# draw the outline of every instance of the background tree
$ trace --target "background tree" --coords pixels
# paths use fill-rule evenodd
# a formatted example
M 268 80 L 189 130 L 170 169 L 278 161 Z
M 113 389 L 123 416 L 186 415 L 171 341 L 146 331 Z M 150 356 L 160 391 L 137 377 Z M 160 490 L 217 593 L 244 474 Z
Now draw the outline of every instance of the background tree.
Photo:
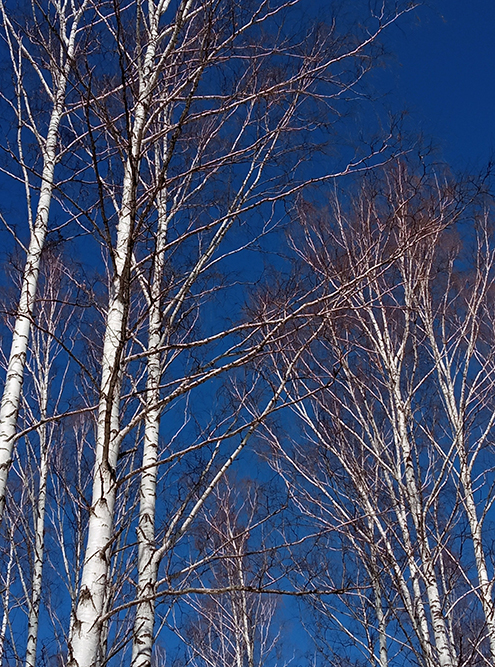
M 186 616 L 191 620 L 172 625 L 183 641 L 185 649 L 184 662 L 200 665 L 235 665 L 241 667 L 268 663 L 280 658 L 276 649 L 281 633 L 274 633 L 272 626 L 277 604 L 273 598 L 253 592 L 259 585 L 267 568 L 267 551 L 265 538 L 258 539 L 267 520 L 265 490 L 251 483 L 247 490 L 240 493 L 235 487 L 240 485 L 224 478 L 215 491 L 215 504 L 200 519 L 196 527 L 196 538 L 201 544 L 200 548 L 206 556 L 200 567 L 191 572 L 190 586 L 198 590 L 223 591 L 216 594 L 199 594 L 185 598 Z M 174 617 L 179 618 L 179 608 Z M 253 561 L 254 553 L 258 557 Z
M 301 421 L 301 436 L 286 437 L 271 429 L 269 439 L 278 454 L 277 468 L 293 494 L 297 510 L 315 524 L 314 532 L 328 536 L 329 549 L 343 551 L 343 566 L 334 570 L 332 585 L 352 581 L 356 591 L 315 603 L 319 609 L 326 609 L 330 623 L 350 636 L 353 654 L 358 648 L 371 664 L 395 664 L 395 655 L 424 664 L 488 664 L 492 605 L 486 571 L 486 552 L 490 539 L 481 537 L 482 524 L 490 509 L 488 486 L 476 504 L 466 475 L 473 474 L 479 453 L 487 446 L 492 424 L 492 410 L 484 399 L 491 394 L 491 345 L 479 337 L 492 278 L 488 215 L 474 206 L 476 193 L 457 189 L 448 180 L 417 178 L 400 163 L 381 180 L 365 180 L 365 188 L 353 202 L 338 200 L 328 214 L 309 216 L 302 257 L 314 282 L 323 274 L 332 285 L 348 272 L 365 276 L 337 311 L 316 311 L 314 328 L 326 325 L 290 384 L 294 412 Z M 474 595 L 471 604 L 484 615 L 483 630 L 466 632 L 461 645 L 463 601 Z M 466 231 L 465 250 L 473 248 L 476 261 L 464 259 L 453 230 Z M 275 373 L 285 368 L 287 346 L 275 351 L 272 364 Z M 491 467 L 485 465 L 475 473 L 481 486 L 491 483 Z M 444 414 L 465 414 L 462 424 Z M 348 618 L 359 619 L 361 628 L 354 630 Z M 468 429 L 470 445 L 460 446 Z M 324 583 L 326 571 L 316 570 L 318 578 Z M 464 402 L 473 407 L 467 419 Z M 471 535 L 466 543 L 464 531 L 468 525 Z

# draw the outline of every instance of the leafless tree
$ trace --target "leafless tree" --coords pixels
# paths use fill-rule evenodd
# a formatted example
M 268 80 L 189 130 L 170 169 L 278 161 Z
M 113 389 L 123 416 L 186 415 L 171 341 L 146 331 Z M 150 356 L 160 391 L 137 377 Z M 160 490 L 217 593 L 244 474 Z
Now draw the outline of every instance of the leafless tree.
M 60 413 L 67 400 L 67 379 L 72 376 L 72 357 L 70 331 L 73 324 L 74 305 L 69 303 L 76 293 L 71 287 L 63 259 L 57 250 L 45 248 L 40 266 L 38 285 L 38 296 L 33 313 L 36 323 L 32 333 L 26 357 L 24 389 L 18 419 L 22 436 L 14 455 L 11 475 L 12 481 L 7 495 L 5 548 L 9 549 L 9 560 L 5 570 L 6 582 L 5 596 L 13 602 L 10 623 L 6 614 L 3 620 L 3 644 L 8 629 L 8 639 L 18 660 L 33 666 L 36 660 L 41 605 L 50 606 L 49 582 L 53 580 L 52 566 L 58 559 L 58 553 L 53 550 L 53 542 L 49 539 L 49 563 L 46 557 L 45 547 L 46 537 L 51 529 L 50 495 L 58 449 L 61 455 L 61 428 L 52 418 L 54 413 Z M 20 640 L 18 630 L 24 623 L 24 615 L 26 619 L 26 632 Z
M 84 0 L 80 3 L 58 2 L 50 3 L 50 9 L 34 3 L 30 6 L 31 14 L 18 21 L 16 13 L 9 3 L 2 2 L 0 6 L 4 39 L 13 74 L 13 98 L 6 93 L 1 96 L 12 114 L 16 130 L 12 143 L 5 147 L 10 159 L 7 170 L 24 188 L 26 225 L 30 240 L 26 246 L 22 241 L 25 232 L 18 233 L 12 221 L 2 218 L 4 225 L 13 233 L 15 241 L 25 253 L 25 263 L 0 410 L 0 518 L 3 513 L 8 472 L 16 436 L 16 429 L 28 342 L 35 305 L 36 292 L 42 254 L 49 228 L 49 214 L 54 190 L 59 183 L 54 172 L 65 150 L 60 141 L 60 129 L 67 113 L 66 96 L 71 72 L 85 26 L 84 17 L 89 2 Z M 29 143 L 34 139 L 36 147 L 35 154 L 30 161 Z M 38 114 L 37 109 L 45 103 L 47 108 Z
M 216 543 L 203 552 L 195 544 L 194 526 L 230 497 L 220 483 L 242 456 L 265 420 L 295 399 L 304 401 L 294 380 L 304 358 L 328 330 L 327 314 L 348 305 L 382 266 L 401 257 L 409 237 L 368 262 L 365 257 L 331 284 L 323 274 L 293 298 L 256 309 L 245 307 L 245 285 L 260 281 L 263 250 L 268 256 L 283 239 L 277 230 L 293 200 L 307 187 L 365 170 L 390 158 L 391 138 L 339 165 L 330 161 L 320 170 L 310 157 L 323 148 L 329 123 L 336 122 L 348 96 L 353 96 L 376 56 L 381 33 L 410 7 L 382 10 L 348 32 L 339 32 L 338 23 L 323 27 L 294 24 L 296 3 L 194 0 L 118 3 L 84 2 L 34 3 L 29 31 L 10 17 L 14 13 L 2 4 L 3 26 L 14 73 L 13 115 L 19 128 L 9 170 L 25 189 L 31 238 L 15 324 L 1 416 L 0 500 L 4 497 L 13 444 L 19 442 L 15 469 L 20 486 L 18 503 L 34 508 L 34 522 L 23 527 L 33 543 L 33 576 L 19 597 L 29 614 L 27 665 L 35 665 L 43 565 L 49 561 L 65 586 L 60 612 L 47 604 L 59 653 L 71 667 L 109 664 L 119 659 L 140 667 L 151 664 L 157 618 L 172 614 L 176 599 L 189 599 L 210 623 L 224 622 L 219 605 L 230 608 L 233 660 L 253 666 L 257 660 L 250 618 L 269 618 L 272 608 L 247 581 L 246 542 L 224 508 L 227 535 L 221 534 L 224 571 L 214 568 Z M 66 318 L 55 289 L 45 304 L 51 314 L 46 320 L 38 279 L 41 257 L 47 251 L 48 213 L 54 194 L 64 230 L 65 240 L 81 255 L 91 255 L 86 274 L 69 264 L 64 270 L 78 293 L 72 304 L 77 314 Z M 6 558 L 5 623 L 10 619 L 12 562 L 22 571 L 22 556 L 14 543 L 12 558 Z M 268 350 L 283 349 L 283 362 L 274 377 L 264 370 Z M 50 351 L 56 349 L 71 371 L 53 378 Z M 203 589 L 211 607 L 205 611 L 189 584 L 201 572 Z M 192 647 L 194 659 L 213 659 L 214 646 Z M 36 138 L 32 164 L 24 151 L 28 132 Z M 47 107 L 36 115 L 33 96 L 41 88 Z M 48 410 L 48 395 L 59 390 L 59 410 Z M 52 539 L 48 556 L 43 540 L 47 516 Z M 50 444 L 57 429 L 64 434 L 57 452 Z M 374 606 L 378 611 L 382 589 L 376 585 Z M 227 576 L 223 593 L 213 579 Z M 68 401 L 68 375 L 75 388 Z M 21 393 L 26 368 L 30 377 Z
M 276 609 L 275 599 L 248 591 L 258 587 L 263 576 L 266 541 L 254 539 L 254 534 L 259 532 L 266 519 L 258 506 L 262 492 L 250 480 L 237 481 L 236 487 L 248 486 L 248 490 L 241 494 L 228 479 L 224 479 L 215 490 L 215 504 L 200 519 L 196 528 L 196 537 L 201 543 L 205 558 L 200 569 L 192 572 L 190 584 L 206 593 L 185 598 L 185 603 L 189 610 L 185 615 L 191 619 L 187 624 L 174 625 L 174 630 L 183 640 L 186 651 L 184 660 L 195 665 L 235 665 L 239 667 L 263 664 L 276 657 L 276 648 L 281 635 L 273 631 L 272 625 Z M 218 594 L 209 594 L 205 591 L 217 589 L 225 592 Z M 257 554 L 262 560 L 254 565 L 253 554 Z
M 340 303 L 341 310 L 315 312 L 315 328 L 325 325 L 289 386 L 293 409 L 303 425 L 302 441 L 280 437 L 272 428 L 269 438 L 278 453 L 277 467 L 294 493 L 298 510 L 330 534 L 340 535 L 351 556 L 343 568 L 352 568 L 358 591 L 342 599 L 344 609 L 322 603 L 342 632 L 350 634 L 350 626 L 340 620 L 343 613 L 361 617 L 363 633 L 353 637 L 353 645 L 362 650 L 371 664 L 390 665 L 389 650 L 408 650 L 425 665 L 470 664 L 486 655 L 483 636 L 490 638 L 491 590 L 486 573 L 486 553 L 480 531 L 491 501 L 477 507 L 470 492 L 476 457 L 484 448 L 492 426 L 492 412 L 485 401 L 491 381 L 491 350 L 479 336 L 491 282 L 491 252 L 486 217 L 478 223 L 480 231 L 468 240 L 475 245 L 477 259 L 469 279 L 454 269 L 457 254 L 453 246 L 444 256 L 453 228 L 462 226 L 468 198 L 447 180 L 420 178 L 400 164 L 380 180 L 367 181 L 364 190 L 348 205 L 338 198 L 324 216 L 310 215 L 300 254 L 313 275 L 325 275 L 330 286 L 349 273 L 362 276 L 357 287 Z M 485 615 L 487 635 L 479 635 L 461 657 L 457 643 L 461 621 L 455 608 L 469 595 L 479 599 Z M 453 567 L 462 541 L 460 523 L 468 519 L 478 577 L 474 582 L 469 559 Z M 460 424 L 451 420 L 465 400 L 472 400 L 469 425 L 473 445 L 459 445 Z M 287 365 L 287 345 L 273 353 L 273 368 L 277 373 Z M 476 475 L 490 480 L 491 468 L 477 469 Z M 368 640 L 372 634 L 379 639 L 376 646 Z M 450 419 L 442 412 L 451 409 Z
M 91 72 L 85 111 L 87 146 L 101 204 L 91 219 L 109 255 L 109 300 L 105 316 L 93 491 L 86 556 L 70 643 L 71 665 L 93 664 L 100 643 L 108 583 L 108 552 L 111 547 L 121 444 L 145 418 L 139 537 L 138 609 L 134 635 L 134 664 L 150 664 L 154 596 L 158 595 L 157 573 L 162 558 L 180 541 L 217 484 L 248 441 L 253 429 L 279 401 L 285 381 L 283 377 L 253 421 L 242 422 L 242 412 L 235 414 L 223 430 L 217 425 L 208 439 L 218 443 L 199 478 L 200 494 L 189 494 L 170 519 L 160 546 L 152 547 L 158 433 L 161 411 L 202 385 L 252 360 L 264 344 L 253 334 L 264 329 L 264 340 L 279 335 L 280 318 L 233 327 L 218 326 L 200 338 L 195 324 L 207 292 L 218 288 L 209 276 L 238 253 L 256 243 L 275 220 L 277 204 L 308 182 L 307 176 L 299 175 L 298 140 L 306 132 L 316 99 L 326 99 L 321 87 L 327 79 L 338 95 L 349 86 L 348 71 L 336 78 L 332 71 L 346 61 L 359 59 L 397 13 L 382 19 L 375 32 L 353 46 L 323 37 L 303 47 L 284 42 L 281 54 L 272 46 L 268 50 L 256 36 L 263 23 L 269 28 L 287 7 L 261 4 L 231 15 L 232 5 L 185 2 L 172 12 L 167 2 L 100 13 L 102 26 L 115 42 L 117 87 L 107 87 Z M 242 235 L 238 222 L 258 209 L 269 215 L 257 231 Z M 148 326 L 147 339 L 143 339 L 143 315 L 133 285 L 144 286 Z M 193 350 L 200 362 L 181 376 L 183 358 Z M 131 403 L 145 376 L 146 402 Z M 244 427 L 246 433 L 227 455 L 219 455 Z M 125 412 L 119 408 L 125 385 L 130 393 Z M 188 449 L 169 453 L 169 460 L 179 459 Z M 229 188 L 218 190 L 220 179 L 228 180 Z M 200 439 L 192 450 L 205 449 L 206 442 Z M 138 26 L 138 34 L 128 32 L 129 22 Z M 345 166 L 344 172 L 359 168 L 360 162 Z M 145 276 L 151 271 L 151 289 Z M 221 198 L 210 199 L 219 190 Z M 136 19 L 128 20 L 136 8 Z

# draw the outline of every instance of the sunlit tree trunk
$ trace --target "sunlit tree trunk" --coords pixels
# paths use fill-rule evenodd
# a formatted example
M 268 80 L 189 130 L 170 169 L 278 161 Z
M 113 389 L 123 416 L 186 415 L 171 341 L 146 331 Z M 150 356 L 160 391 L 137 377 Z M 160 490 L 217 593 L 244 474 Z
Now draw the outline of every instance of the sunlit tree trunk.
M 138 582 L 136 594 L 138 601 L 133 636 L 132 667 L 150 667 L 153 644 L 153 631 L 155 616 L 155 606 L 154 595 L 158 564 L 154 558 L 155 540 L 155 520 L 158 448 L 161 410 L 158 406 L 160 395 L 161 367 L 161 355 L 159 351 L 162 335 L 162 288 L 168 223 L 166 193 L 163 189 L 157 195 L 157 211 L 158 217 L 155 249 L 149 299 L 149 320 L 148 343 L 149 355 L 147 363 L 147 408 L 145 419 L 142 466 L 140 481 L 140 500 L 138 532 Z M 157 169 L 161 161 L 157 154 Z
M 39 467 L 39 481 L 38 496 L 35 511 L 34 540 L 34 555 L 32 589 L 31 598 L 28 604 L 29 609 L 28 628 L 28 637 L 25 662 L 26 667 L 35 667 L 38 637 L 39 615 L 42 590 L 42 575 L 44 559 L 44 546 L 45 512 L 47 490 L 48 468 L 48 455 L 49 451 L 47 437 L 47 428 L 45 424 L 39 427 L 40 460 Z M 48 397 L 48 377 L 44 377 L 47 382 L 43 382 L 41 398 L 40 413 L 42 419 L 46 418 Z
M 5 577 L 3 581 L 2 604 L 2 619 L 0 627 L 0 664 L 2 664 L 5 650 L 5 644 L 9 622 L 9 618 L 11 599 L 11 585 L 15 569 L 15 545 L 14 528 L 15 524 L 13 524 L 10 531 L 9 548 L 9 557 L 8 557 Z
M 41 270 L 42 284 L 38 289 L 39 297 L 35 311 L 37 326 L 31 337 L 30 350 L 27 366 L 36 399 L 35 404 L 24 402 L 24 410 L 31 423 L 41 422 L 36 430 L 39 443 L 39 456 L 32 445 L 28 450 L 37 465 L 33 467 L 33 461 L 19 461 L 18 465 L 21 470 L 25 464 L 24 483 L 33 485 L 31 492 L 33 516 L 33 536 L 32 577 L 30 595 L 27 600 L 28 616 L 27 642 L 25 660 L 25 667 L 35 667 L 39 629 L 39 620 L 43 583 L 43 568 L 45 560 L 45 522 L 48 482 L 50 471 L 54 427 L 49 420 L 49 401 L 51 397 L 55 410 L 64 391 L 64 373 L 60 377 L 60 385 L 53 389 L 54 365 L 60 351 L 55 342 L 69 327 L 73 309 L 64 303 L 69 293 L 62 290 L 64 258 L 46 250 Z M 34 468 L 37 474 L 34 480 L 29 480 L 29 470 Z
M 59 155 L 58 138 L 60 125 L 66 111 L 65 104 L 67 85 L 74 58 L 79 27 L 87 4 L 86 0 L 71 14 L 65 4 L 54 3 L 59 24 L 60 54 L 59 70 L 53 61 L 51 74 L 53 85 L 49 86 L 41 73 L 42 67 L 39 63 L 36 70 L 41 79 L 40 83 L 46 88 L 52 105 L 46 137 L 35 129 L 35 137 L 39 145 L 43 164 L 39 197 L 34 221 L 30 221 L 30 239 L 26 257 L 5 382 L 0 407 L 0 519 L 3 514 L 8 473 L 12 458 L 25 364 L 35 300 L 41 257 L 47 232 L 50 207 L 55 183 L 54 174 Z M 27 167 L 23 162 L 21 131 L 25 122 L 24 115 L 31 121 L 30 110 L 24 111 L 25 99 L 29 102 L 22 62 L 30 63 L 32 59 L 25 44 L 25 40 L 10 23 L 7 8 L 3 2 L 0 6 L 8 45 L 15 74 L 15 90 L 17 102 L 19 156 L 24 175 L 28 210 L 31 206 L 31 188 Z
M 100 618 L 104 608 L 106 592 L 108 567 L 112 542 L 113 518 L 116 489 L 116 468 L 119 449 L 119 418 L 122 366 L 129 309 L 131 267 L 133 251 L 136 198 L 136 191 L 139 175 L 144 127 L 147 120 L 147 110 L 161 69 L 156 61 L 160 18 L 168 4 L 157 7 L 150 1 L 149 6 L 149 36 L 143 63 L 138 100 L 134 111 L 129 156 L 126 162 L 122 190 L 122 201 L 119 214 L 116 245 L 113 252 L 114 269 L 109 300 L 103 350 L 100 393 L 98 412 L 96 449 L 91 510 L 89 521 L 88 536 L 78 602 L 69 643 L 70 665 L 76 667 L 91 667 L 95 664 L 100 642 L 101 624 Z M 175 32 L 179 30 L 191 6 L 191 0 L 180 4 L 176 16 Z
M 99 620 L 104 607 L 107 582 L 107 574 L 111 548 L 116 487 L 116 468 L 118 453 L 116 438 L 119 432 L 119 418 L 122 359 L 129 304 L 129 276 L 132 251 L 132 212 L 134 205 L 135 177 L 129 160 L 126 168 L 121 215 L 119 219 L 114 271 L 108 308 L 102 363 L 100 398 L 98 409 L 97 434 L 92 497 L 87 543 L 77 606 L 69 640 L 70 664 L 79 667 L 95 665 L 99 647 L 101 626 Z M 139 126 L 140 113 L 136 113 L 134 139 L 142 130 Z M 139 152 L 139 146 L 134 146 L 134 151 Z
M 478 503 L 475 498 L 475 483 L 473 477 L 478 456 L 486 445 L 491 431 L 495 423 L 495 412 L 493 408 L 481 431 L 475 434 L 470 425 L 471 415 L 475 409 L 485 408 L 485 393 L 493 391 L 490 378 L 492 362 L 481 349 L 484 343 L 481 333 L 483 326 L 491 327 L 491 317 L 486 317 L 489 310 L 489 297 L 494 281 L 495 253 L 486 218 L 480 221 L 477 239 L 475 265 L 470 283 L 460 290 L 457 284 L 452 259 L 447 270 L 447 284 L 457 295 L 450 303 L 442 297 L 439 307 L 435 306 L 432 294 L 435 266 L 435 254 L 431 252 L 418 300 L 422 321 L 427 334 L 436 375 L 452 440 L 452 450 L 446 449 L 446 459 L 450 461 L 454 473 L 458 475 L 462 501 L 469 525 L 478 580 L 477 592 L 484 614 L 490 647 L 491 659 L 495 661 L 495 608 L 493 596 L 493 581 L 488 572 L 488 558 L 483 537 L 483 523 L 492 499 Z M 466 315 L 459 322 L 456 306 L 464 310 Z M 458 461 L 458 474 L 454 464 L 455 454 Z

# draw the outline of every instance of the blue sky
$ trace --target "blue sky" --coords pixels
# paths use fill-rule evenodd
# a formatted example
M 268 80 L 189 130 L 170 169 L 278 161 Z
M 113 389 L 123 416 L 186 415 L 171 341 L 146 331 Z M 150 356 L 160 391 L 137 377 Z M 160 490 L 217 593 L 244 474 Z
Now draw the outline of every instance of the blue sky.
M 426 5 L 417 9 L 390 32 L 386 40 L 387 47 L 394 53 L 390 69 L 389 98 L 394 108 L 405 109 L 411 114 L 411 126 L 420 128 L 426 136 L 436 140 L 441 156 L 456 169 L 480 169 L 495 152 L 495 2 L 490 0 L 431 0 Z
M 407 110 L 410 115 L 410 131 L 420 130 L 438 145 L 439 155 L 457 169 L 470 168 L 476 171 L 495 153 L 495 70 L 495 0 L 430 0 L 429 5 L 420 7 L 402 20 L 388 32 L 384 39 L 391 54 L 388 68 L 377 75 L 380 85 L 379 95 L 386 93 L 383 103 L 396 111 Z M 17 202 L 11 202 L 12 186 L 1 179 L 0 184 L 10 209 L 17 210 Z M 298 639 L 296 630 L 291 628 L 291 640 Z M 289 616 L 291 604 L 287 603 L 284 613 Z M 354 0 L 342 0 L 351 4 Z M 1 239 L 9 236 L 5 232 Z

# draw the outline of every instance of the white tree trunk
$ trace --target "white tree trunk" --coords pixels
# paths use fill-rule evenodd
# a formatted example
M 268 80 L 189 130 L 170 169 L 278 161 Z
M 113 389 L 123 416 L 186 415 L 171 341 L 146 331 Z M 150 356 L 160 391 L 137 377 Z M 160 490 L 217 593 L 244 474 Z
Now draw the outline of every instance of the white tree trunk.
M 61 71 L 53 74 L 53 79 L 57 82 L 53 97 L 53 105 L 46 138 L 42 147 L 43 164 L 40 194 L 26 258 L 21 290 L 12 339 L 5 383 L 0 406 L 0 521 L 4 512 L 7 478 L 12 458 L 24 371 L 39 272 L 40 262 L 48 226 L 48 220 L 54 184 L 54 172 L 57 161 L 57 143 L 60 124 L 63 117 L 67 84 L 74 57 L 77 31 L 86 3 L 84 2 L 73 18 L 69 35 L 61 34 L 60 38 L 63 43 L 62 51 L 64 59 Z M 1 9 L 5 19 L 5 9 L 2 2 Z M 66 26 L 67 22 L 61 18 L 61 24 Z M 16 39 L 16 34 L 12 32 L 11 38 Z
M 25 662 L 25 667 L 35 667 L 38 636 L 39 615 L 42 587 L 42 574 L 44 558 L 44 538 L 45 510 L 47 490 L 48 468 L 48 453 L 47 430 L 46 423 L 39 428 L 40 448 L 40 471 L 38 497 L 36 506 L 35 523 L 35 537 L 33 574 L 31 600 L 29 604 L 28 635 Z M 44 403 L 41 413 L 42 419 L 46 414 L 48 385 L 45 383 L 42 399 Z
M 158 224 L 149 309 L 149 324 L 148 347 L 149 352 L 147 384 L 147 412 L 145 418 L 145 425 L 141 476 L 140 483 L 140 503 L 138 531 L 138 582 L 136 594 L 138 601 L 133 636 L 132 667 L 148 667 L 151 663 L 155 609 L 154 595 L 158 564 L 154 558 L 155 542 L 155 517 L 158 447 L 161 410 L 157 406 L 160 395 L 161 365 L 161 356 L 158 350 L 161 343 L 161 298 L 167 231 L 166 192 L 160 192 L 158 196 Z
M 41 303 L 37 313 L 37 318 L 40 329 L 32 336 L 31 351 L 31 365 L 30 370 L 39 407 L 39 416 L 41 423 L 37 430 L 39 441 L 39 473 L 37 497 L 33 488 L 34 539 L 33 562 L 33 571 L 31 587 L 31 596 L 28 602 L 28 626 L 25 667 L 35 667 L 38 635 L 44 556 L 45 509 L 47 498 L 47 484 L 49 472 L 50 439 L 52 426 L 45 422 L 48 416 L 48 403 L 50 394 L 51 374 L 56 354 L 53 348 L 58 325 L 67 313 L 60 309 L 60 266 L 55 258 L 51 257 L 44 262 L 49 262 L 49 266 L 45 266 L 46 271 L 45 278 L 47 282 L 40 296 Z M 37 418 L 32 413 L 32 422 Z
M 405 416 L 405 408 L 399 395 L 399 390 L 396 386 L 395 394 L 397 402 L 396 407 L 398 415 L 398 434 L 404 459 L 405 474 L 407 495 L 417 536 L 422 565 L 421 570 L 426 589 L 439 664 L 443 667 L 453 667 L 454 663 L 452 654 L 453 650 L 450 643 L 443 613 L 429 541 L 424 521 L 424 517 L 420 501 L 420 494 L 414 471 L 411 450 Z
M 155 63 L 159 14 L 150 12 L 150 34 L 143 66 L 143 76 L 140 83 L 140 92 L 134 115 L 130 152 L 125 168 L 122 199 L 118 223 L 114 272 L 109 303 L 104 341 L 93 483 L 93 490 L 87 543 L 77 606 L 69 640 L 69 666 L 74 667 L 93 667 L 96 663 L 101 635 L 101 616 L 104 609 L 109 561 L 112 539 L 116 484 L 115 474 L 118 455 L 119 414 L 121 381 L 121 364 L 123 354 L 129 304 L 129 284 L 132 256 L 133 216 L 144 126 L 146 121 L 146 110 L 158 72 Z
M 58 128 L 62 115 L 63 95 L 60 95 L 60 103 L 53 112 L 46 144 L 45 165 L 43 171 L 43 180 L 36 218 L 28 250 L 12 341 L 7 373 L 0 408 L 0 519 L 3 514 L 7 479 L 12 457 L 25 363 L 38 278 L 40 261 L 47 230 L 48 217 L 53 188 L 53 178 L 56 159 L 56 144 Z
M 493 579 L 489 578 L 486 562 L 486 556 L 484 551 L 482 535 L 482 525 L 478 517 L 478 512 L 475 504 L 471 478 L 470 475 L 462 476 L 466 477 L 462 480 L 465 494 L 464 502 L 470 526 L 478 576 L 479 586 L 479 594 L 484 614 L 490 645 L 490 649 L 492 661 L 495 661 L 495 607 L 493 599 Z
M 371 562 L 368 570 L 372 579 L 372 583 L 375 611 L 377 619 L 378 643 L 378 648 L 379 652 L 378 661 L 380 667 L 388 667 L 387 632 L 387 621 L 383 606 L 383 596 L 382 585 L 379 574 L 379 566 L 374 539 L 376 534 L 375 526 L 371 517 L 368 517 L 368 528 L 371 536 L 370 547 L 370 552 Z
M 3 606 L 2 620 L 0 628 L 0 665 L 3 665 L 3 658 L 5 647 L 7 629 L 9 622 L 11 587 L 13 577 L 15 553 L 14 526 L 12 526 L 10 531 L 9 548 L 9 555 L 4 583 L 4 588 L 2 596 L 2 608 Z
M 124 181 L 124 196 L 118 228 L 117 247 L 115 253 L 115 275 L 112 283 L 103 350 L 101 386 L 98 410 L 97 433 L 91 509 L 89 521 L 88 536 L 78 600 L 69 640 L 70 664 L 79 667 L 93 667 L 96 663 L 100 640 L 100 617 L 104 608 L 110 552 L 111 548 L 116 487 L 115 473 L 118 455 L 116 440 L 119 430 L 119 417 L 121 374 L 121 365 L 127 316 L 132 233 L 132 209 L 134 189 L 130 163 L 128 163 Z

